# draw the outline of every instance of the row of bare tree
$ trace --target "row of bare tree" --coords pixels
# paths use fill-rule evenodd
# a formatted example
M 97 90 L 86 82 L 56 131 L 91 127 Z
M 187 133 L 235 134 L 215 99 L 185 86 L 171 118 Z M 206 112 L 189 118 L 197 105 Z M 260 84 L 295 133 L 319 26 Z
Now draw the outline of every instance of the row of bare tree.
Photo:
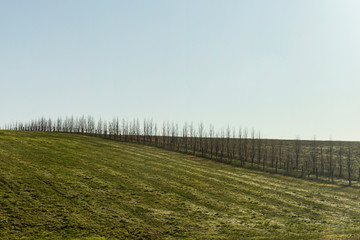
M 193 123 L 186 123 L 180 126 L 176 123 L 164 122 L 160 127 L 151 119 L 146 119 L 141 122 L 137 119 L 129 121 L 124 119 L 114 118 L 109 122 L 101 119 L 95 120 L 92 116 L 71 117 L 52 119 L 42 118 L 25 123 L 17 122 L 4 126 L 7 130 L 30 131 L 40 131 L 84 134 L 104 137 L 127 142 L 133 142 L 155 146 L 204 157 L 230 164 L 259 169 L 266 171 L 316 179 L 325 178 L 334 184 L 334 178 L 347 179 L 349 186 L 355 178 L 353 173 L 359 166 L 357 159 L 358 143 L 350 142 L 319 141 L 315 139 L 311 141 L 302 141 L 298 138 L 294 140 L 274 140 L 261 138 L 261 134 L 252 129 L 250 133 L 246 127 L 237 129 L 228 127 L 217 132 L 212 124 L 207 130 L 202 122 L 196 128 Z M 358 176 L 360 179 L 360 167 Z

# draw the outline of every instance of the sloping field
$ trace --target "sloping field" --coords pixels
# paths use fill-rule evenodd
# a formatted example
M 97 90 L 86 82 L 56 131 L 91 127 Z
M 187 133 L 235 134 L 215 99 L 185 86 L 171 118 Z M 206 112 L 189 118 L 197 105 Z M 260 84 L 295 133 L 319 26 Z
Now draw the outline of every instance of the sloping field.
M 356 188 L 322 184 L 295 178 L 242 169 L 191 156 L 146 146 L 119 142 L 97 138 L 72 134 L 0 131 L 0 239 L 17 239 L 22 237 L 30 239 L 174 239 L 182 238 L 201 239 L 282 239 L 336 239 L 340 238 L 355 239 L 360 238 L 360 190 Z

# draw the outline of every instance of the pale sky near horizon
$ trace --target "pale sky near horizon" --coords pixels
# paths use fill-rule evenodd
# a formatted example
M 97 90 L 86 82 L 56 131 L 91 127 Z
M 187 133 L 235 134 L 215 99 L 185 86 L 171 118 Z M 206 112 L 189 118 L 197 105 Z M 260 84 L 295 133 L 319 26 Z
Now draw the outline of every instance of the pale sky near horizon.
M 195 122 L 203 121 L 207 127 L 211 122 L 217 129 L 228 126 L 254 128 L 268 138 L 291 138 L 312 139 L 315 134 L 318 139 L 360 140 L 360 25 L 360 1 L 310 0 L 274 0 L 222 1 L 218 0 L 106 1 L 79 0 L 75 1 L 24 1 L 0 0 L 0 125 L 18 120 L 26 121 L 43 116 L 47 117 L 91 115 L 108 119 L 117 116 L 121 118 L 152 118 L 156 121 Z

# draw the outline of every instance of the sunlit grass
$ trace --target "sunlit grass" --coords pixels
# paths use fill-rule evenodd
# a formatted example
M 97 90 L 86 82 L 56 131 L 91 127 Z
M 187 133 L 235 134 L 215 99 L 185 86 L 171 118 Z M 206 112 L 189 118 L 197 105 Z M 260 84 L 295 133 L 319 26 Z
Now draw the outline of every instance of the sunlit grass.
M 126 238 L 139 239 L 176 239 L 180 238 L 201 239 L 242 239 L 246 238 L 263 239 L 316 239 L 359 238 L 360 224 L 360 189 L 309 181 L 302 179 L 243 169 L 196 157 L 167 151 L 152 147 L 72 134 L 0 131 L 0 239 L 17 239 L 21 237 L 31 239 L 122 239 Z

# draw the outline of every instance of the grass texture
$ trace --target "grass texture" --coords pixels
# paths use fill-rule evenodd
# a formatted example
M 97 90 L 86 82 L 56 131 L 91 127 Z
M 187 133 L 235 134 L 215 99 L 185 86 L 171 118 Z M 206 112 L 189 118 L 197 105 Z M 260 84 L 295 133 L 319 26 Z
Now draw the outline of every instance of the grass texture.
M 53 133 L 0 131 L 0 239 L 91 239 L 95 240 L 116 239 L 309 239 L 360 239 L 360 189 L 311 181 L 240 168 L 200 158 L 143 145 L 120 142 L 82 135 Z

